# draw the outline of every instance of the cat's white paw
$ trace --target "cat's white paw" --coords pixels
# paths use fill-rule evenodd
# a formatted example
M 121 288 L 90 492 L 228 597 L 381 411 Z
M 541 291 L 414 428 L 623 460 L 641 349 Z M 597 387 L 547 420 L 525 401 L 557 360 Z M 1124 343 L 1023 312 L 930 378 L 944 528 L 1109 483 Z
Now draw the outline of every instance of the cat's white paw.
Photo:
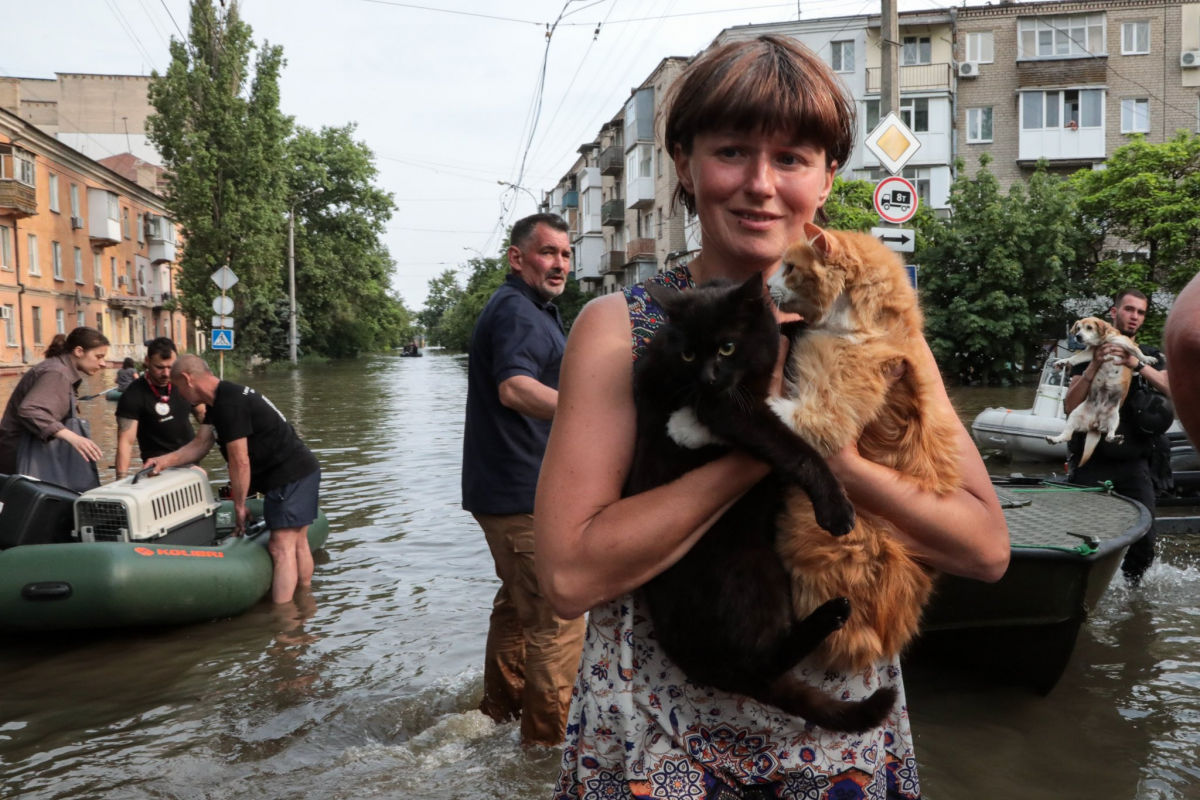
M 795 421 L 797 410 L 797 403 L 793 400 L 782 397 L 771 396 L 767 400 L 767 405 L 782 421 L 790 427 L 795 428 Z
M 674 412 L 668 419 L 667 428 L 668 435 L 677 445 L 690 449 L 696 449 L 709 445 L 725 445 L 726 443 L 714 434 L 698 420 L 693 410 L 689 407 L 685 407 Z

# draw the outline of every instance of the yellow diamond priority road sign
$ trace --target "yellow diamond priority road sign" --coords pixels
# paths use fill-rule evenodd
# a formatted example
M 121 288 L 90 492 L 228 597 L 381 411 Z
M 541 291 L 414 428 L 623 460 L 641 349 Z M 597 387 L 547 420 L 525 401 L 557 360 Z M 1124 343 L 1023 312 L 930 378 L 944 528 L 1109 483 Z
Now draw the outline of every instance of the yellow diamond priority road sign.
M 867 138 L 864 144 L 880 161 L 883 166 L 894 175 L 900 172 L 921 146 L 917 138 L 895 113 L 889 113 L 876 127 Z

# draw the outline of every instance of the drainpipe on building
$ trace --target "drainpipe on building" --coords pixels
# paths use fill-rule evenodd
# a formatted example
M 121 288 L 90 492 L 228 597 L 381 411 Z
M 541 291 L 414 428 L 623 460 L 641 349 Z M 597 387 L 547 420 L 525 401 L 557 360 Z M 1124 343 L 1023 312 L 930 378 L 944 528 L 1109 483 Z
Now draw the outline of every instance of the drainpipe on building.
M 17 316 L 21 357 L 21 364 L 31 363 L 26 359 L 26 350 L 23 319 L 23 296 L 26 290 L 20 278 L 19 237 L 18 229 L 19 219 L 14 215 L 13 220 L 13 249 L 15 278 L 18 289 Z

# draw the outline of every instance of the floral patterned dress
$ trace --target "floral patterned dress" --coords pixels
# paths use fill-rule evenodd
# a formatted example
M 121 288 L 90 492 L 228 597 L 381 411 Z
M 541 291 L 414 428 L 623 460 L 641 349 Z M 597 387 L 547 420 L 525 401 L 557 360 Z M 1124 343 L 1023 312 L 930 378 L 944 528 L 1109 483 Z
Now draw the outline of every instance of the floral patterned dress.
M 855 675 L 834 673 L 802 662 L 796 674 L 832 696 L 861 700 L 883 685 L 897 688 L 899 700 L 880 728 L 859 735 L 828 731 L 753 700 L 691 682 L 659 648 L 641 593 L 635 592 L 596 607 L 590 612 L 580 671 L 574 690 L 555 800 L 639 800 L 643 798 L 830 800 L 919 800 L 920 792 L 899 662 L 895 657 Z M 624 290 L 630 313 L 634 359 L 639 356 L 664 317 L 640 284 Z M 680 289 L 694 286 L 686 266 L 652 277 L 653 282 Z

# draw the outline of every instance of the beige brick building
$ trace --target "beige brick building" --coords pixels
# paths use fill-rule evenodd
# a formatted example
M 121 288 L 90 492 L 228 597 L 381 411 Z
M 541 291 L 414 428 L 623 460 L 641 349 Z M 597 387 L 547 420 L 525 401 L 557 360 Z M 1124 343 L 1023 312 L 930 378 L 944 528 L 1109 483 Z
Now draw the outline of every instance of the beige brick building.
M 1146 0 L 1123 0 L 1119 2 L 1009 3 L 958 9 L 955 33 L 955 55 L 957 63 L 957 148 L 969 175 L 978 169 L 980 153 L 988 152 L 994 160 L 989 168 L 1005 187 L 1028 177 L 1041 158 L 1056 172 L 1069 172 L 1099 164 L 1138 133 L 1153 143 L 1171 139 L 1179 129 L 1196 132 L 1200 91 L 1200 4 Z

